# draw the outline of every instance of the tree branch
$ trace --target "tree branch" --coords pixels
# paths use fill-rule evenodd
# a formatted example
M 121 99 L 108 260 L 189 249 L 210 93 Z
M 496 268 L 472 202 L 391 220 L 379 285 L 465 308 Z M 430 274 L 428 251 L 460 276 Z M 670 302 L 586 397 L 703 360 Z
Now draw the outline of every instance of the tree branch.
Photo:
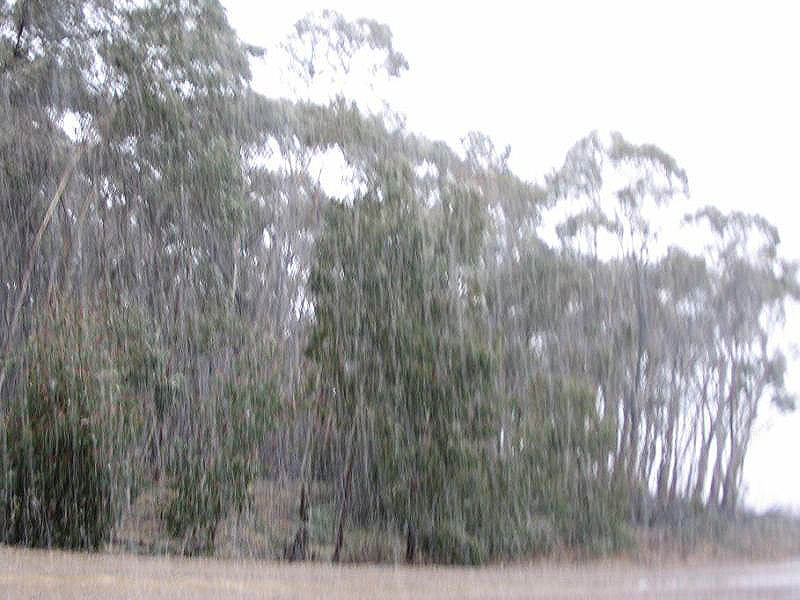
M 0 397 L 2 392 L 7 375 L 10 351 L 19 323 L 22 306 L 26 297 L 32 274 L 34 263 L 44 232 L 49 224 L 78 161 L 85 151 L 88 142 L 84 141 L 74 149 L 70 161 L 62 173 L 56 190 L 40 225 L 30 250 L 25 271 L 5 340 L 3 355 L 3 364 L 0 373 Z

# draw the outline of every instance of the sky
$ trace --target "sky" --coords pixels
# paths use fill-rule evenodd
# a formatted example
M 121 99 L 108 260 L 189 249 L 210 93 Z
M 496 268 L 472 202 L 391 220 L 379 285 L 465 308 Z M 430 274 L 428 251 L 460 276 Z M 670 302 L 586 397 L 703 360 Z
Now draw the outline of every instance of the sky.
M 328 3 L 311 0 L 298 0 L 288 3 L 265 3 L 259 0 L 223 0 L 232 25 L 246 42 L 268 47 L 280 41 L 307 12 L 330 8 L 350 18 L 369 17 L 392 27 L 395 47 L 405 55 L 411 68 L 390 89 L 390 106 L 406 116 L 407 129 L 457 146 L 465 134 L 476 129 L 489 135 L 499 149 L 511 145 L 511 168 L 524 179 L 537 180 L 562 163 L 568 148 L 591 131 L 618 131 L 634 143 L 654 143 L 673 156 L 688 173 L 690 190 L 687 211 L 711 203 L 725 210 L 757 211 L 780 228 L 783 256 L 800 261 L 800 238 L 795 229 L 800 210 L 799 163 L 800 154 L 800 78 L 798 74 L 800 39 L 796 32 L 800 6 L 792 2 L 684 1 L 663 2 L 608 0 L 603 2 L 564 0 L 548 2 L 387 2 L 350 0 Z M 800 413 L 782 417 L 765 407 L 744 470 L 745 502 L 759 511 L 780 505 L 800 511 Z M 800 334 L 800 310 L 795 310 L 781 335 L 791 349 Z M 800 356 L 790 360 L 788 387 L 800 397 Z M 254 86 L 269 94 L 267 75 L 256 65 Z

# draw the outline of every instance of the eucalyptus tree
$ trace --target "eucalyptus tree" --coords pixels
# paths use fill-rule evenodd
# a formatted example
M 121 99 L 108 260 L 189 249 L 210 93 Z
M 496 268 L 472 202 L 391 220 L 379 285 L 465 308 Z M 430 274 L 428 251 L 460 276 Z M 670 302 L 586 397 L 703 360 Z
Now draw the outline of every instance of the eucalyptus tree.
M 99 34 L 83 13 L 88 3 L 3 2 L 0 14 L 0 103 L 2 107 L 0 157 L 3 167 L 0 177 L 0 205 L 3 211 L 0 251 L 0 309 L 2 313 L 2 362 L 0 366 L 0 410 L 3 478 L 0 489 L 4 540 L 27 543 L 97 546 L 108 528 L 109 480 L 101 453 L 114 447 L 98 448 L 92 441 L 96 427 L 109 423 L 100 416 L 88 421 L 98 407 L 85 398 L 99 392 L 97 381 L 84 375 L 93 363 L 84 352 L 89 334 L 77 327 L 69 305 L 62 311 L 52 310 L 53 305 L 66 305 L 60 294 L 66 265 L 80 252 L 80 241 L 71 223 L 84 215 L 79 164 L 92 140 L 76 143 L 62 125 L 65 115 L 91 110 L 96 104 L 84 76 L 91 67 Z M 115 9 L 99 3 L 94 12 L 99 22 L 113 18 Z M 83 483 L 76 483 L 76 477 L 50 477 L 70 467 L 82 474 Z M 48 335 L 48 328 L 59 332 L 64 338 Z M 48 324 L 48 312 L 56 313 Z
M 317 241 L 310 285 L 314 306 L 314 324 L 307 352 L 317 363 L 323 384 L 321 397 L 332 418 L 351 429 L 338 443 L 346 442 L 344 498 L 354 493 L 354 508 L 368 524 L 407 528 L 410 559 L 415 548 L 418 528 L 429 536 L 450 522 L 474 535 L 476 523 L 462 513 L 470 501 L 479 502 L 467 485 L 487 426 L 485 387 L 489 374 L 489 351 L 481 342 L 472 270 L 482 242 L 481 204 L 465 183 L 440 177 L 436 202 L 430 206 L 419 193 L 408 158 L 398 155 L 388 158 L 372 175 L 369 189 L 350 203 L 335 202 L 327 211 L 324 231 Z M 358 465 L 357 485 L 348 491 L 355 461 Z
M 653 493 L 664 507 L 688 495 L 715 507 L 735 508 L 750 435 L 764 396 L 787 408 L 793 403 L 783 384 L 785 360 L 768 334 L 781 323 L 784 302 L 797 297 L 796 266 L 780 259 L 776 230 L 759 218 L 704 209 L 690 220 L 709 224 L 715 240 L 701 257 L 674 248 L 661 255 L 657 211 L 686 190 L 686 175 L 669 155 L 655 147 L 591 134 L 578 142 L 543 187 L 519 179 L 488 137 L 472 132 L 460 152 L 411 133 L 372 88 L 354 88 L 357 73 L 392 80 L 409 67 L 386 26 L 367 19 L 349 21 L 329 10 L 300 20 L 283 46 L 266 54 L 238 41 L 218 0 L 0 2 L 0 235 L 0 411 L 3 471 L 0 504 L 4 541 L 94 547 L 107 540 L 115 517 L 126 513 L 143 487 L 168 488 L 161 511 L 164 527 L 186 552 L 212 551 L 219 521 L 246 506 L 248 485 L 257 474 L 324 481 L 338 490 L 339 532 L 348 518 L 377 531 L 406 532 L 408 549 L 441 561 L 476 561 L 486 556 L 517 556 L 547 545 L 541 524 L 571 545 L 618 544 L 629 490 L 641 501 Z M 261 96 L 250 88 L 250 60 L 265 56 L 295 75 L 292 99 Z M 552 244 L 541 222 L 549 209 L 564 218 Z M 340 178 L 339 186 L 319 174 L 327 170 Z
M 149 421 L 133 444 L 151 446 L 167 418 L 178 431 L 177 442 L 204 431 L 214 443 L 204 448 L 205 457 L 251 447 L 229 443 L 216 415 L 234 428 L 253 407 L 248 402 L 269 403 L 269 395 L 232 394 L 244 402 L 217 402 L 229 389 L 250 389 L 234 370 L 251 353 L 264 355 L 270 339 L 243 324 L 242 275 L 254 262 L 245 255 L 261 237 L 261 209 L 247 197 L 242 151 L 254 140 L 244 113 L 250 103 L 248 49 L 238 41 L 219 2 L 114 3 L 99 1 L 48 3 L 24 0 L 3 6 L 1 83 L 4 109 L 2 153 L 4 167 L 0 187 L 4 209 L 3 282 L 4 350 L 0 388 L 4 410 L 37 411 L 35 403 L 61 402 L 60 395 L 37 396 L 36 376 L 47 377 L 25 356 L 36 347 L 33 330 L 62 331 L 66 347 L 89 344 L 88 332 L 106 332 L 93 351 L 114 348 L 108 369 L 89 370 L 71 361 L 56 364 L 66 378 L 88 379 L 81 396 L 89 414 L 129 393 L 137 396 Z M 90 420 L 93 435 L 111 435 L 115 424 Z M 10 461 L 4 427 L 4 471 L 10 478 L 19 473 Z M 5 507 L 13 506 L 14 485 L 7 479 L 3 488 Z M 58 325 L 77 309 L 78 332 Z M 113 387 L 95 385 L 101 375 L 117 382 Z M 179 492 L 193 489 L 194 482 L 178 482 Z M 271 373 L 261 364 L 258 379 L 268 379 Z M 180 444 L 169 449 L 176 461 L 182 452 Z M 139 313 L 139 328 L 126 326 Z M 166 458 L 156 454 L 157 472 Z M 9 422 L 26 427 L 15 415 Z
M 614 470 L 625 474 L 631 484 L 648 481 L 655 456 L 653 451 L 658 401 L 654 397 L 658 373 L 651 317 L 656 302 L 649 279 L 657 233 L 653 227 L 653 215 L 677 195 L 686 193 L 687 177 L 672 157 L 653 145 L 633 145 L 615 132 L 605 144 L 596 133 L 578 142 L 569 152 L 562 168 L 548 178 L 549 190 L 559 202 L 577 202 L 577 208 L 567 209 L 567 217 L 557 228 L 563 247 L 578 259 L 588 260 L 590 285 L 575 306 L 583 321 L 580 331 L 590 337 L 576 337 L 577 344 L 564 347 L 579 349 L 578 364 L 589 365 L 594 358 L 607 357 L 595 380 L 610 419 L 621 415 Z
M 696 474 L 695 450 L 706 407 L 705 398 L 708 386 L 706 333 L 710 324 L 709 304 L 711 279 L 705 259 L 678 247 L 671 247 L 666 254 L 655 266 L 650 280 L 659 299 L 655 306 L 659 333 L 656 338 L 661 356 L 660 383 L 664 396 L 659 417 L 660 426 L 656 440 L 658 456 L 654 490 L 660 511 L 664 514 L 674 508 L 687 497 L 687 486 Z
M 687 217 L 686 222 L 705 225 L 711 232 L 712 240 L 706 249 L 709 275 L 708 312 L 704 333 L 707 346 L 705 365 L 708 385 L 703 401 L 707 411 L 701 424 L 703 433 L 697 459 L 697 476 L 693 486 L 696 499 L 705 497 L 708 505 L 732 511 L 737 508 L 741 487 L 742 466 L 762 403 L 769 399 L 781 410 L 792 410 L 795 401 L 785 388 L 786 359 L 779 344 L 770 339 L 784 322 L 786 303 L 798 299 L 797 265 L 781 258 L 778 251 L 780 240 L 777 229 L 762 217 L 735 212 L 726 214 L 713 207 L 706 207 Z

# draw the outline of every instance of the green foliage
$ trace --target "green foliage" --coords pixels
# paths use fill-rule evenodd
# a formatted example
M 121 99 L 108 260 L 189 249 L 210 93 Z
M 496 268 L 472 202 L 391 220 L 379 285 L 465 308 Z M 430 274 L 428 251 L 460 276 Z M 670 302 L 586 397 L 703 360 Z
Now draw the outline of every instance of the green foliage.
M 615 445 L 615 431 L 610 425 L 610 421 L 598 413 L 595 394 L 589 385 L 571 380 L 542 379 L 535 383 L 531 393 L 530 420 L 527 425 L 527 435 L 523 439 L 525 444 L 524 459 L 529 465 L 522 475 L 531 478 L 533 502 L 539 511 L 552 518 L 561 542 L 568 546 L 601 553 L 617 550 L 626 545 L 627 492 L 608 470 Z
M 199 318 L 201 335 L 194 334 L 192 339 L 209 340 L 203 344 L 205 352 L 230 350 L 232 344 L 239 344 L 229 366 L 208 382 L 221 396 L 195 406 L 173 407 L 172 411 L 178 422 L 189 422 L 178 438 L 170 442 L 170 458 L 168 466 L 170 496 L 161 513 L 168 533 L 179 541 L 182 552 L 190 555 L 214 553 L 217 528 L 222 520 L 232 515 L 237 516 L 249 506 L 251 484 L 259 472 L 257 458 L 262 438 L 274 428 L 280 408 L 274 381 L 271 348 L 262 342 L 257 332 L 246 333 L 237 318 L 214 312 L 208 319 Z M 207 327 L 210 320 L 216 326 Z
M 468 534 L 461 525 L 455 525 L 443 519 L 434 529 L 423 532 L 419 537 L 419 547 L 422 554 L 429 560 L 438 564 L 461 565 L 471 565 L 476 566 L 482 564 L 486 558 L 482 543 L 473 535 Z
M 483 392 L 491 370 L 489 350 L 480 341 L 469 300 L 458 291 L 458 273 L 468 274 L 468 262 L 481 238 L 480 212 L 460 212 L 472 203 L 469 195 L 451 197 L 440 207 L 442 220 L 426 219 L 426 212 L 415 197 L 407 171 L 387 165 L 380 187 L 350 205 L 333 205 L 327 214 L 326 227 L 316 246 L 316 260 L 310 283 L 315 302 L 315 323 L 307 353 L 317 364 L 337 415 L 345 423 L 356 420 L 365 450 L 358 459 L 365 467 L 364 481 L 355 486 L 354 510 L 364 524 L 431 522 L 433 539 L 452 539 L 450 533 L 438 537 L 439 521 L 451 510 L 462 511 L 475 491 L 469 476 L 478 466 L 476 449 L 488 433 L 489 407 Z M 437 543 L 432 546 L 437 556 L 450 553 Z
M 122 391 L 122 379 L 114 359 L 111 340 L 100 322 L 84 322 L 78 314 L 64 308 L 53 320 L 42 323 L 31 340 L 25 359 L 23 395 L 8 414 L 8 453 L 4 456 L 2 508 L 4 526 L 3 537 L 8 542 L 37 546 L 93 549 L 106 542 L 119 507 L 119 488 L 135 486 L 136 476 L 122 472 L 131 465 L 133 433 L 141 421 L 138 409 Z
M 3 514 L 5 518 L 4 539 L 7 543 L 44 547 L 55 547 L 75 549 L 96 549 L 107 540 L 112 523 L 111 498 L 111 477 L 107 466 L 100 462 L 94 437 L 88 427 L 79 427 L 71 431 L 62 424 L 47 423 L 48 431 L 34 430 L 26 439 L 12 432 L 9 441 L 13 446 L 7 461 Z
M 258 51 L 239 42 L 220 2 L 69 0 L 53 2 L 0 2 L 0 322 L 12 325 L 0 332 L 0 417 L 1 433 L 0 530 L 4 542 L 94 549 L 108 540 L 121 515 L 129 516 L 141 487 L 162 498 L 163 525 L 187 553 L 213 553 L 222 521 L 247 511 L 253 478 L 268 474 L 306 481 L 310 473 L 326 491 L 316 539 L 330 541 L 347 492 L 342 475 L 353 470 L 346 516 L 368 540 L 387 533 L 374 552 L 386 558 L 409 529 L 417 532 L 421 560 L 468 564 L 523 557 L 562 546 L 604 553 L 626 545 L 628 525 L 683 512 L 736 508 L 748 444 L 764 398 L 789 411 L 796 402 L 785 386 L 787 360 L 770 336 L 783 322 L 786 301 L 800 297 L 796 264 L 780 259 L 778 230 L 761 217 L 704 207 L 685 221 L 707 230 L 709 242 L 702 256 L 675 249 L 659 260 L 655 212 L 688 189 L 686 174 L 672 157 L 655 146 L 592 133 L 577 143 L 543 187 L 520 180 L 485 135 L 471 133 L 461 155 L 444 144 L 413 135 L 389 114 L 367 116 L 343 95 L 326 105 L 264 98 L 249 88 L 249 57 Z M 396 77 L 409 67 L 385 25 L 327 11 L 300 21 L 282 49 L 304 83 L 364 67 Z M 314 165 L 340 155 L 355 183 L 345 199 L 328 198 Z M 555 245 L 541 239 L 542 209 L 566 201 Z
M 169 534 L 180 540 L 182 552 L 189 555 L 208 554 L 214 551 L 217 528 L 222 520 L 230 513 L 239 513 L 246 507 L 248 500 L 248 489 L 254 477 L 254 465 L 233 448 L 234 444 L 212 453 L 202 446 L 199 436 L 182 446 L 172 467 L 171 494 L 161 515 Z

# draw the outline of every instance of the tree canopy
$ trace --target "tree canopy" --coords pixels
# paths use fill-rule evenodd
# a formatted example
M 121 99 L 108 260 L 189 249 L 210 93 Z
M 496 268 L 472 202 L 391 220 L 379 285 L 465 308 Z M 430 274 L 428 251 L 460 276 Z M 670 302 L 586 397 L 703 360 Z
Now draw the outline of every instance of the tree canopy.
M 239 41 L 219 1 L 4 0 L 0 2 L 0 374 L 0 541 L 33 545 L 98 548 L 123 531 L 142 502 L 156 503 L 159 527 L 177 552 L 213 552 L 221 529 L 258 511 L 254 490 L 260 482 L 303 486 L 301 507 L 312 496 L 312 531 L 340 559 L 347 530 L 377 532 L 387 539 L 402 539 L 408 560 L 467 563 L 530 555 L 562 545 L 604 552 L 628 544 L 630 528 L 693 511 L 736 511 L 741 505 L 742 467 L 759 414 L 767 402 L 791 411 L 795 401 L 784 382 L 787 360 L 776 339 L 787 303 L 798 299 L 797 265 L 782 258 L 778 230 L 760 216 L 695 206 L 682 225 L 707 243 L 702 253 L 684 247 L 660 227 L 659 211 L 688 194 L 688 177 L 673 157 L 654 145 L 632 143 L 618 133 L 591 133 L 568 151 L 564 164 L 539 183 L 518 178 L 487 136 L 473 132 L 456 149 L 407 130 L 401 116 L 346 96 L 347 86 L 333 87 L 359 69 L 374 77 L 397 77 L 410 67 L 393 42 L 390 27 L 365 18 L 351 22 L 331 10 L 302 19 L 278 51 L 302 88 L 293 99 L 264 97 L 251 87 L 250 59 L 273 55 Z M 322 81 L 331 97 L 321 102 L 311 91 Z M 322 170 L 334 171 L 342 185 L 326 185 Z

